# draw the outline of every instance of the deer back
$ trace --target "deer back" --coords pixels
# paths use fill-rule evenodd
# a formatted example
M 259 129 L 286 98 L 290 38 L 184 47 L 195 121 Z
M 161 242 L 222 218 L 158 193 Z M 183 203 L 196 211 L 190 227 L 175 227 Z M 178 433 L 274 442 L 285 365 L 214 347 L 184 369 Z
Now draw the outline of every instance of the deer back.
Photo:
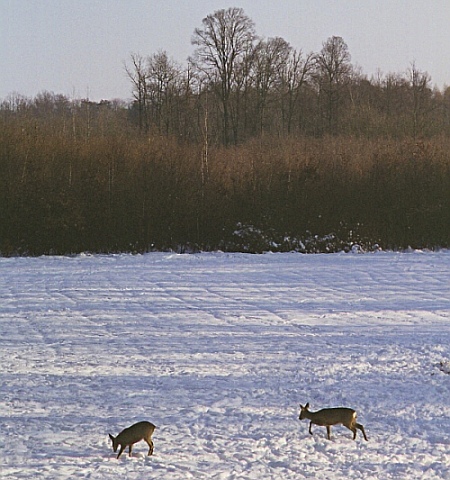
M 153 433 L 156 427 L 151 423 L 146 421 L 142 421 L 135 424 L 127 428 L 120 432 L 116 439 L 117 444 L 123 444 L 128 445 L 136 443 L 143 439 L 149 439 Z
M 320 410 L 316 412 L 307 412 L 311 415 L 308 418 L 316 424 L 322 426 L 341 424 L 347 425 L 351 425 L 355 420 L 356 414 L 355 410 L 349 408 L 341 407 L 335 408 L 328 408 Z

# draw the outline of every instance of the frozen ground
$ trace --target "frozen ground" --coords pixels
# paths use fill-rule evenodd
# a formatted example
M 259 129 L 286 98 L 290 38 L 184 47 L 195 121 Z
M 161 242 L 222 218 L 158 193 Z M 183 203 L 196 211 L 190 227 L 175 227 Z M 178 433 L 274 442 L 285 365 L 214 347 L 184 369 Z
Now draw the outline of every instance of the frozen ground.
M 450 252 L 311 255 L 291 254 L 242 255 L 238 254 L 210 254 L 188 255 L 163 254 L 0 259 L 0 477 L 11 479 L 259 479 L 450 479 L 450 376 L 443 368 L 450 359 Z M 309 401 L 313 410 L 330 406 L 355 407 L 370 439 L 352 441 L 349 430 L 334 426 L 331 441 L 327 441 L 325 427 L 313 427 L 314 435 L 308 435 L 308 421 L 298 422 L 299 404 Z M 133 458 L 124 455 L 116 461 L 108 436 L 139 420 L 148 420 L 159 426 L 154 435 L 155 455 L 148 458 L 145 443 L 135 445 Z

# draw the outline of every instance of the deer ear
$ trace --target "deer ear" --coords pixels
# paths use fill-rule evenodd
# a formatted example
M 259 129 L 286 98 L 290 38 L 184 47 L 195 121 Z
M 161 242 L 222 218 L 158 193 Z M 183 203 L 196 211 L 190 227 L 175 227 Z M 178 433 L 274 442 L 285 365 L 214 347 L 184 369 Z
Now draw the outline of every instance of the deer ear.
M 114 441 L 114 437 L 110 434 L 109 433 L 109 438 L 113 441 Z
M 304 408 L 307 409 L 309 408 L 309 401 L 305 406 Z

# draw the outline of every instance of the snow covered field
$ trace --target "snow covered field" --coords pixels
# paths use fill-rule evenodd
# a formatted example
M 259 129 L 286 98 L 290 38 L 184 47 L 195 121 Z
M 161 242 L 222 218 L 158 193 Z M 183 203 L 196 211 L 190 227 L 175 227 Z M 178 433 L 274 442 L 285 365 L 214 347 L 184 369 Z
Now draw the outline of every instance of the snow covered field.
M 450 359 L 450 252 L 310 255 L 292 254 L 208 254 L 188 255 L 164 254 L 23 258 L 0 258 L 0 478 L 39 479 L 87 478 L 92 479 L 343 479 L 450 479 L 450 376 L 438 367 Z M 355 408 L 370 440 L 366 442 L 341 426 L 332 428 L 332 441 L 326 439 L 326 428 L 313 426 L 314 436 L 308 435 L 308 421 L 298 421 L 299 405 L 309 401 L 312 410 L 335 405 Z M 148 447 L 142 442 L 135 445 L 132 459 L 125 454 L 117 461 L 108 436 L 142 419 L 156 423 L 154 457 L 146 457 Z

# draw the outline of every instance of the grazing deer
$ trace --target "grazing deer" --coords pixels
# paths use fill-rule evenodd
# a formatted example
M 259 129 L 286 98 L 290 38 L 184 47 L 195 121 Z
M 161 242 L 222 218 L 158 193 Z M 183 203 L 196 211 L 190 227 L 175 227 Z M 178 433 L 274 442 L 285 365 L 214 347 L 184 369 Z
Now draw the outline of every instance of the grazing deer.
M 356 437 L 357 429 L 361 430 L 365 440 L 368 441 L 363 425 L 356 422 L 357 414 L 355 410 L 348 408 L 338 407 L 340 408 L 328 408 L 320 410 L 316 412 L 309 412 L 309 402 L 304 407 L 300 405 L 301 409 L 299 417 L 299 420 L 310 419 L 309 432 L 311 435 L 313 434 L 311 428 L 313 424 L 327 427 L 327 436 L 330 441 L 331 437 L 331 426 L 339 424 L 343 425 L 353 432 L 353 441 Z
M 120 444 L 120 449 L 116 459 L 118 459 L 126 447 L 129 446 L 129 455 L 131 458 L 132 450 L 132 446 L 143 439 L 149 446 L 148 456 L 152 455 L 154 446 L 151 437 L 156 427 L 151 422 L 143 421 L 135 424 L 123 430 L 115 437 L 109 434 L 110 439 L 112 440 L 114 453 L 116 452 Z

